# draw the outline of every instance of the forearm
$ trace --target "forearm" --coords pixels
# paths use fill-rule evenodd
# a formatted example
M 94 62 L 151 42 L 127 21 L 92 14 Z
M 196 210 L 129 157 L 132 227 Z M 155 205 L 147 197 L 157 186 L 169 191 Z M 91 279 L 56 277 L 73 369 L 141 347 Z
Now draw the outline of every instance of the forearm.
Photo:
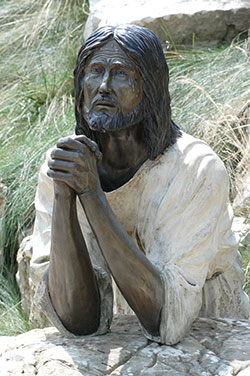
M 99 244 L 101 250 L 110 270 L 117 284 L 123 295 L 148 331 L 154 334 L 158 332 L 160 318 L 160 314 L 163 303 L 163 285 L 158 271 L 154 266 L 137 247 L 117 220 L 109 205 L 103 192 L 100 190 L 92 194 L 81 195 L 80 199 L 91 227 Z
M 60 189 L 60 185 L 57 184 L 55 191 L 52 224 L 51 256 L 50 260 L 49 279 L 49 289 L 52 302 L 57 313 L 67 329 L 77 334 L 88 334 L 97 330 L 99 319 L 99 311 L 100 307 L 98 289 L 96 282 L 94 273 L 85 243 L 78 222 L 76 208 L 76 198 L 74 192 L 69 189 Z

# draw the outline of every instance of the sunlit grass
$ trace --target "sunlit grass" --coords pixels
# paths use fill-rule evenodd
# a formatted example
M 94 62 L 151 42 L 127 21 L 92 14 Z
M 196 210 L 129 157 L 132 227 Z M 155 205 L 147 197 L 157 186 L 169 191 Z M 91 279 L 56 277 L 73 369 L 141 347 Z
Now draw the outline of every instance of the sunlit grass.
M 221 158 L 225 164 L 230 178 L 230 197 L 232 201 L 240 188 L 235 183 L 235 176 L 240 173 L 242 175 L 250 171 L 249 119 L 244 118 L 241 108 L 250 100 L 250 52 L 246 42 L 240 42 L 234 41 L 230 46 L 216 50 L 204 50 L 194 51 L 182 50 L 166 53 L 170 68 L 170 87 L 172 102 L 172 117 L 183 130 L 207 142 Z M 249 245 L 250 233 L 243 244 L 239 247 L 243 258 L 243 266 L 245 273 L 245 290 L 250 297 L 250 249 Z M 249 219 L 250 207 L 248 206 L 235 214 L 245 216 Z
M 22 313 L 19 295 L 17 290 L 13 281 L 13 275 L 8 278 L 1 276 L 0 281 L 0 335 L 16 335 L 31 329 L 33 329 L 32 324 L 28 322 L 27 317 Z
M 15 256 L 19 240 L 32 225 L 34 218 L 34 198 L 39 167 L 43 160 L 45 151 L 54 144 L 58 138 L 74 132 L 75 123 L 74 114 L 73 81 L 73 71 L 76 55 L 83 40 L 83 28 L 86 17 L 86 8 L 82 0 L 64 0 L 60 1 L 44 0 L 6 1 L 1 2 L 0 25 L 0 140 L 1 180 L 7 188 L 5 214 L 2 220 L 2 230 L 4 246 L 4 262 L 3 275 L 0 280 L 0 334 L 14 334 L 27 330 L 28 326 L 26 319 L 20 311 L 18 294 L 11 277 L 15 271 Z M 172 118 L 184 130 L 203 139 L 211 145 L 224 161 L 230 174 L 232 183 L 231 198 L 235 195 L 234 175 L 237 162 L 241 159 L 240 169 L 244 172 L 249 166 L 249 151 L 246 144 L 246 125 L 237 115 L 249 96 L 250 78 L 249 55 L 242 41 L 218 50 L 177 50 L 167 54 L 170 70 L 170 88 L 172 100 Z M 246 291 L 250 292 L 249 248 L 243 247 L 242 251 L 246 273 Z
M 58 2 L 50 0 L 27 0 L 22 2 L 14 1 L 2 1 L 0 17 L 0 51 L 1 55 L 0 66 L 0 140 L 1 180 L 7 188 L 4 216 L 1 220 L 2 241 L 4 245 L 4 253 L 0 286 L 0 334 L 14 334 L 27 330 L 28 326 L 26 318 L 22 315 L 18 301 L 19 297 L 12 277 L 16 270 L 15 257 L 20 237 L 23 237 L 34 221 L 34 196 L 37 183 L 37 174 L 46 150 L 54 144 L 59 137 L 74 132 L 75 122 L 74 118 L 73 89 L 73 70 L 77 52 L 83 41 L 83 34 L 87 5 L 81 0 L 63 0 Z
M 249 100 L 250 92 L 250 54 L 245 43 L 234 42 L 231 46 L 223 49 L 202 51 L 185 51 L 169 55 L 169 63 L 171 76 L 170 87 L 172 102 L 172 117 L 180 125 L 182 129 L 191 134 L 206 141 L 212 147 L 225 163 L 231 178 L 231 199 L 235 195 L 237 188 L 234 184 L 234 176 L 237 172 L 236 165 L 241 160 L 240 167 L 241 171 L 250 169 L 249 148 L 249 142 L 247 145 L 247 129 L 250 125 L 240 117 L 240 111 L 243 105 Z

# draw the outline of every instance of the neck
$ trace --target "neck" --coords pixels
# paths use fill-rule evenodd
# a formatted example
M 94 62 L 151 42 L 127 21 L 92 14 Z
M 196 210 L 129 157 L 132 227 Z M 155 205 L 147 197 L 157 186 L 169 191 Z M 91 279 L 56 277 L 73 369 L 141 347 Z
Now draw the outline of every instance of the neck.
M 102 163 L 99 167 L 99 173 L 102 186 L 105 191 L 111 191 L 120 187 L 133 177 L 136 172 L 148 157 L 147 146 L 144 139 L 143 128 L 143 124 L 139 123 L 126 129 L 112 132 L 100 133 L 98 132 L 97 137 L 98 143 L 103 155 Z

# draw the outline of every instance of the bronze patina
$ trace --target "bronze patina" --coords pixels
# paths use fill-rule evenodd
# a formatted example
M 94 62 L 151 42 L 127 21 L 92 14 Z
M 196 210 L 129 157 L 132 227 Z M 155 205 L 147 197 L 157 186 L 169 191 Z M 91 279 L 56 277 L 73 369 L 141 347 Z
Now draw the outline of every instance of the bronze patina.
M 80 50 L 75 68 L 76 120 L 76 136 L 60 139 L 51 154 L 48 175 L 53 179 L 55 192 L 52 227 L 52 242 L 49 275 L 49 290 L 53 305 L 64 326 L 74 334 L 90 334 L 96 331 L 99 324 L 100 310 L 99 292 L 86 244 L 78 223 L 76 208 L 76 195 L 80 201 L 109 269 L 121 292 L 147 331 L 153 335 L 158 335 L 161 311 L 163 303 L 163 288 L 161 279 L 157 270 L 144 254 L 139 250 L 117 220 L 106 199 L 104 192 L 112 191 L 127 182 L 148 158 L 153 159 L 174 142 L 180 134 L 178 127 L 171 121 L 168 87 L 168 70 L 160 43 L 151 31 L 135 26 L 104 27 L 93 33 Z

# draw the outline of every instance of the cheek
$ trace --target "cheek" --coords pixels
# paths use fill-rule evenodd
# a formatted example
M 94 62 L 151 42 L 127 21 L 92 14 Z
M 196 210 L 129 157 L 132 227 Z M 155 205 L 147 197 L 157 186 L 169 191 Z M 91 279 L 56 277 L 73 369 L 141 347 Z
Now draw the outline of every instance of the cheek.
M 94 80 L 92 79 L 86 78 L 84 81 L 84 103 L 86 107 L 86 108 L 90 109 L 91 107 L 92 102 L 95 96 L 96 90 L 96 85 Z
M 90 76 L 86 76 L 84 80 L 84 89 L 90 97 L 95 91 L 96 91 L 100 84 L 100 79 L 91 77 Z
M 142 97 L 141 90 L 138 84 L 136 83 L 138 82 L 133 82 L 131 86 L 131 91 L 133 92 L 129 95 L 131 95 L 131 102 L 132 100 L 135 104 L 135 105 L 139 104 L 139 101 L 140 103 Z
M 93 80 L 89 79 L 91 78 L 86 78 L 84 84 L 84 89 L 88 95 L 89 94 L 93 91 Z
M 135 100 L 136 99 L 141 97 L 141 91 L 139 86 L 136 81 L 131 79 L 126 83 L 125 84 L 123 88 L 123 92 L 126 97 L 131 100 L 131 102 Z

